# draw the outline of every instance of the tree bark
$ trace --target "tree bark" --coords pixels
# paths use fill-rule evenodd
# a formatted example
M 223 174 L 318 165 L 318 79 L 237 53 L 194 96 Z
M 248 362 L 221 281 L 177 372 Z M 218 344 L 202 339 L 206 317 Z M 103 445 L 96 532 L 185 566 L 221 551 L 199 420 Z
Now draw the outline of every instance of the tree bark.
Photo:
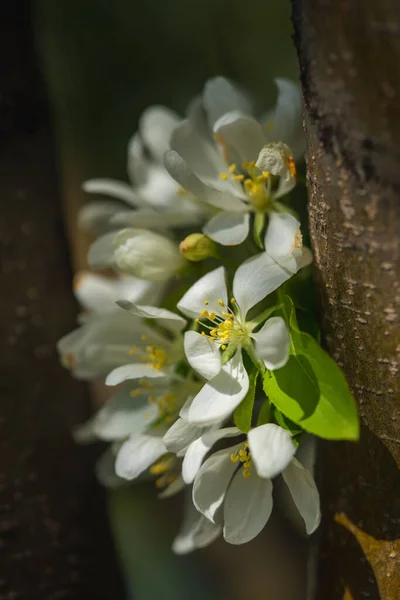
M 73 425 L 86 419 L 89 414 L 89 398 L 85 386 L 73 380 L 59 364 L 55 348 L 56 340 L 75 326 L 76 306 L 71 294 L 71 277 L 53 161 L 53 153 L 47 106 L 31 37 L 28 2 L 3 3 L 0 12 L 0 242 L 1 258 L 0 339 L 1 357 L 0 380 L 0 562 L 0 600 L 77 600 L 121 598 L 123 593 L 116 567 L 104 509 L 104 496 L 93 475 L 93 452 L 76 446 L 69 435 Z
M 400 154 L 399 150 L 400 130 L 400 5 L 398 0 L 293 0 L 294 38 L 298 53 L 305 104 L 310 230 L 315 259 L 315 281 L 320 300 L 322 327 L 327 346 L 345 372 L 359 407 L 362 424 L 361 440 L 358 444 L 323 444 L 321 455 L 322 498 L 325 516 L 321 535 L 319 592 L 316 596 L 325 600 L 373 598 L 392 600 L 400 597 L 400 376 L 399 368 L 400 348 Z

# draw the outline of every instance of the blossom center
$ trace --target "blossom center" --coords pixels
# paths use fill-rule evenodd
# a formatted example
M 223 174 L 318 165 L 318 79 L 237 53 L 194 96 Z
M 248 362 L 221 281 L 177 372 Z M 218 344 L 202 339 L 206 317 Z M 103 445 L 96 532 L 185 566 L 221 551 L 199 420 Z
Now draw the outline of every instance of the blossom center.
M 166 364 L 171 364 L 172 361 L 168 358 L 166 350 L 161 346 L 153 344 L 150 340 L 144 348 L 137 345 L 133 346 L 129 352 L 130 356 L 134 356 L 139 355 L 139 360 L 143 362 L 157 370 L 161 370 Z M 146 335 L 141 336 L 142 341 L 147 341 L 148 339 Z
M 240 448 L 230 455 L 230 460 L 234 463 L 238 463 L 240 462 L 243 467 L 242 473 L 243 477 L 247 478 L 251 476 L 252 460 L 251 455 L 248 443 L 246 440 Z
M 202 335 L 207 337 L 211 341 L 221 344 L 221 349 L 225 350 L 228 344 L 233 344 L 238 345 L 248 337 L 248 330 L 245 322 L 242 321 L 240 313 L 236 314 L 222 299 L 218 299 L 218 307 L 213 307 L 207 299 L 204 303 L 207 307 L 200 312 L 200 317 L 196 319 L 197 323 L 202 325 L 208 332 L 202 331 Z M 233 297 L 230 304 L 236 306 L 236 301 Z
M 248 200 L 255 210 L 262 211 L 268 210 L 271 198 L 271 190 L 272 180 L 269 172 L 265 171 L 261 172 L 256 166 L 255 160 L 250 162 L 245 162 L 239 167 L 234 163 L 230 164 L 228 168 L 228 172 L 223 172 L 219 175 L 222 180 L 226 180 L 230 178 L 234 181 L 238 181 L 242 183 Z
M 155 485 L 160 489 L 164 488 L 174 483 L 177 478 L 178 474 L 177 462 L 174 456 L 168 455 L 162 458 L 151 466 L 149 470 L 152 475 L 156 476 Z

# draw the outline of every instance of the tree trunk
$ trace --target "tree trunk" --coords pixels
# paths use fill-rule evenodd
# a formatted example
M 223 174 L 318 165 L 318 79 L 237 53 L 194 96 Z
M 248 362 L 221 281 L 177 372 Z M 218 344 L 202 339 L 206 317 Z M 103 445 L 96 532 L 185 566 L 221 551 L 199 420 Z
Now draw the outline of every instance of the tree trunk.
M 52 141 L 48 121 L 48 112 L 38 71 L 31 36 L 27 2 L 16 1 L 2 4 L 0 15 L 0 191 L 1 205 L 0 228 L 1 267 L 0 330 L 1 365 L 0 374 L 0 553 L 1 557 L 0 600 L 79 600 L 121 598 L 122 592 L 106 522 L 103 493 L 93 478 L 93 452 L 75 446 L 70 434 L 72 425 L 85 420 L 89 413 L 89 401 L 86 387 L 74 381 L 59 364 L 55 348 L 56 340 L 75 326 L 76 306 L 71 294 L 71 278 L 53 161 Z
M 315 259 L 315 280 L 321 308 L 321 323 L 327 346 L 345 372 L 359 407 L 362 423 L 361 441 L 357 444 L 323 444 L 321 455 L 321 478 L 324 518 L 321 538 L 318 598 L 326 600 L 373 598 L 392 600 L 400 597 L 400 374 L 400 265 L 399 256 L 400 234 L 400 76 L 400 5 L 398 0 L 293 0 L 293 17 L 305 104 L 310 230 Z

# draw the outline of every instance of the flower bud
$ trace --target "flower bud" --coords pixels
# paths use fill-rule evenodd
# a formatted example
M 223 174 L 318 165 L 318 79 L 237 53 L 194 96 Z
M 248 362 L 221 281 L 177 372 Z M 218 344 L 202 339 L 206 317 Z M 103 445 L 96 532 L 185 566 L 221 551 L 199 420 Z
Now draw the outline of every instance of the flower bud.
M 180 251 L 183 256 L 190 261 L 197 262 L 216 255 L 217 253 L 217 244 L 207 236 L 201 233 L 193 233 L 188 236 L 180 243 L 179 248 Z
M 142 229 L 126 228 L 117 233 L 113 241 L 114 251 L 114 262 L 117 268 L 122 272 L 128 274 L 150 281 L 164 281 L 175 275 L 178 270 L 183 266 L 184 261 L 176 245 L 170 239 L 157 233 Z

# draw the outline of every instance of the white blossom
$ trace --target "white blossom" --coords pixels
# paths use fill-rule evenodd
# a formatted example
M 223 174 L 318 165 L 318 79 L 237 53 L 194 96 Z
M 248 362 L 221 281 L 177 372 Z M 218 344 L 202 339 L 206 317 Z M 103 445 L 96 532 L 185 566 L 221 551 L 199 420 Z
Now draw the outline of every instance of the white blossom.
M 223 245 L 233 245 L 243 243 L 249 232 L 251 213 L 270 213 L 283 208 L 275 202 L 288 193 L 296 184 L 296 174 L 295 163 L 290 144 L 300 149 L 299 132 L 301 113 L 300 92 L 294 84 L 287 80 L 276 80 L 279 92 L 277 107 L 266 116 L 267 123 L 258 122 L 252 115 L 250 103 L 246 97 L 223 78 L 215 78 L 206 85 L 203 100 L 213 138 L 198 131 L 194 122 L 189 118 L 178 125 L 172 133 L 170 143 L 171 150 L 165 153 L 164 163 L 168 171 L 182 187 L 211 206 L 219 210 L 203 228 L 203 232 L 215 241 Z
M 311 534 L 318 526 L 320 519 L 319 495 L 314 481 L 311 475 L 294 456 L 296 448 L 288 432 L 277 425 L 270 423 L 251 429 L 246 440 L 212 454 L 197 471 L 193 487 L 193 501 L 197 509 L 213 523 L 223 523 L 223 536 L 231 544 L 241 544 L 250 541 L 261 531 L 267 522 L 272 511 L 272 479 L 281 473 L 297 508 L 305 523 L 307 533 Z M 185 459 L 192 454 L 200 454 L 196 466 L 204 459 L 204 442 L 192 451 L 188 449 Z M 196 460 L 191 456 L 191 461 Z
M 115 232 L 110 232 L 101 236 L 91 245 L 88 255 L 88 260 L 91 267 L 96 268 L 105 268 L 110 267 L 120 272 L 135 276 L 150 281 L 165 281 L 171 278 L 182 268 L 185 263 L 177 245 L 166 236 L 143 229 L 128 228 Z

